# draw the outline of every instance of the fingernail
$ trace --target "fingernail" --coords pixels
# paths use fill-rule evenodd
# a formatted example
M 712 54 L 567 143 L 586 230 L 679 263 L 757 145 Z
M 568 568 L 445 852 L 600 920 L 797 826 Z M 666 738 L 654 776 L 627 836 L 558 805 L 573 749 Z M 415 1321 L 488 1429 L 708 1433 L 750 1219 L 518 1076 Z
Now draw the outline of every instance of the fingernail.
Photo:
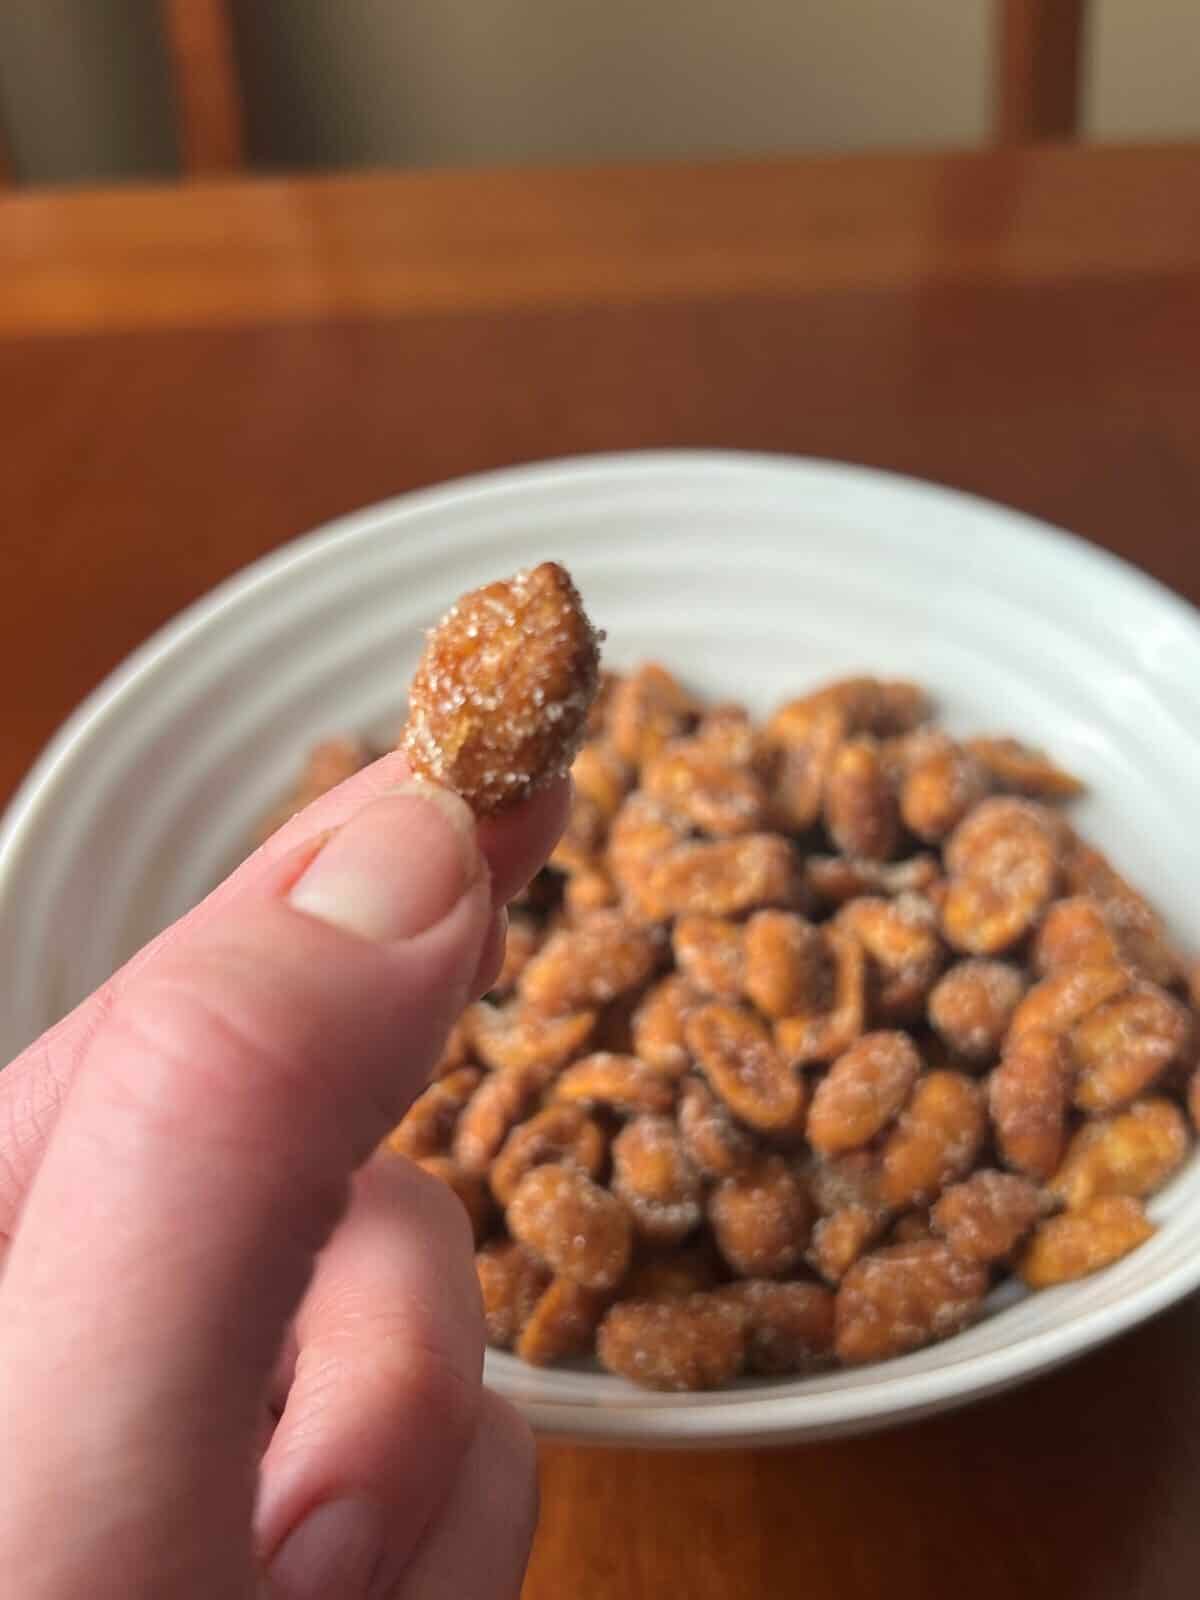
M 344 1499 L 323 1504 L 308 1515 L 287 1538 L 269 1566 L 269 1593 L 273 1600 L 366 1600 L 383 1558 L 384 1549 L 382 1517 L 378 1508 L 366 1500 Z
M 412 937 L 441 922 L 484 869 L 476 838 L 474 817 L 463 801 L 447 791 L 416 779 L 378 798 L 334 833 L 290 891 L 289 901 L 296 910 L 353 933 L 382 943 Z

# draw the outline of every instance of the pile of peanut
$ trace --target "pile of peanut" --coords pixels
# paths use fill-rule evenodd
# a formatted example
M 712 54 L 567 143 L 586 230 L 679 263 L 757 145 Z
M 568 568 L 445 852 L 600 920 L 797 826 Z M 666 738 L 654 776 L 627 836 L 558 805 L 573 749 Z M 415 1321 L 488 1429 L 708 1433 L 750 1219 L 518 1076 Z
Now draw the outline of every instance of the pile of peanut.
M 1006 738 L 956 740 L 933 725 L 928 697 L 913 684 L 864 678 L 837 682 L 784 704 L 761 726 L 736 705 L 704 706 L 658 664 L 605 680 L 574 767 L 575 809 L 550 863 L 513 912 L 505 967 L 493 993 L 462 1018 L 435 1078 L 393 1134 L 391 1145 L 452 1185 L 472 1218 L 490 1342 L 538 1365 L 595 1354 L 608 1370 L 655 1389 L 725 1386 L 742 1373 L 780 1375 L 891 1358 L 967 1327 L 1002 1274 L 1036 1289 L 1081 1277 L 1119 1259 L 1153 1233 L 1143 1205 L 1185 1162 L 1200 1113 L 1200 994 L 1151 907 L 1069 824 L 1061 807 L 1080 786 L 1043 755 Z

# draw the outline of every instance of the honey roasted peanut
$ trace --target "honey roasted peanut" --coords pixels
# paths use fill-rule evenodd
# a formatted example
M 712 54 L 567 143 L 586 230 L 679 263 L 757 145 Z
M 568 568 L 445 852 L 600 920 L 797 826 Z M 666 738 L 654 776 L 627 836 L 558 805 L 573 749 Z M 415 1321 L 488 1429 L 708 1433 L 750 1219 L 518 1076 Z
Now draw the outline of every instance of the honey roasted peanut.
M 961 1259 L 989 1264 L 1007 1259 L 1023 1237 L 1047 1209 L 1041 1190 L 1029 1180 L 1015 1174 L 983 1169 L 946 1189 L 931 1211 L 931 1224 Z
M 751 833 L 769 824 L 770 798 L 766 787 L 754 771 L 721 759 L 714 745 L 700 739 L 671 743 L 643 770 L 644 791 L 699 832 L 720 837 Z
M 616 1287 L 628 1267 L 632 1243 L 632 1225 L 629 1212 L 619 1199 L 575 1169 L 556 1164 L 537 1166 L 522 1178 L 505 1212 L 510 1233 L 535 1257 L 554 1271 L 587 1288 L 606 1291 Z
M 837 1292 L 835 1307 L 835 1350 L 841 1362 L 854 1365 L 900 1355 L 962 1330 L 978 1315 L 987 1286 L 987 1270 L 976 1262 L 964 1260 L 939 1239 L 893 1245 L 863 1257 L 848 1271 Z
M 1031 1288 L 1069 1281 L 1118 1259 L 1154 1231 L 1142 1208 L 1188 1161 L 1200 1120 L 1200 964 L 1190 969 L 1147 899 L 1068 823 L 1061 808 L 1080 786 L 1047 755 L 1003 736 L 957 739 L 935 725 L 925 692 L 901 680 L 847 677 L 787 701 L 762 725 L 736 703 L 705 704 L 660 664 L 597 674 L 594 638 L 563 573 L 549 565 L 466 598 L 431 639 L 416 684 L 406 743 L 417 767 L 460 789 L 481 814 L 502 807 L 571 763 L 573 809 L 550 861 L 513 900 L 504 962 L 490 992 L 456 1023 L 431 1077 L 387 1142 L 455 1191 L 471 1222 L 489 1342 L 536 1366 L 594 1356 L 610 1371 L 651 1388 L 702 1388 L 890 1358 L 954 1334 L 980 1314 L 988 1285 L 1020 1278 Z M 271 825 L 372 758 L 367 740 L 326 740 Z
M 866 954 L 860 941 L 846 929 L 830 926 L 822 932 L 832 971 L 831 996 L 828 1006 L 811 1012 L 804 1010 L 780 1019 L 775 1025 L 775 1038 L 780 1051 L 794 1066 L 833 1061 L 863 1035 L 866 1020 L 867 984 Z
M 884 1210 L 872 1211 L 861 1205 L 851 1204 L 817 1220 L 813 1229 L 808 1258 L 815 1270 L 830 1283 L 837 1284 L 851 1267 L 885 1233 L 889 1214 Z
M 756 1154 L 755 1140 L 749 1130 L 739 1125 L 727 1106 L 700 1077 L 688 1077 L 681 1086 L 678 1117 L 682 1145 L 692 1164 L 708 1178 L 721 1178 L 730 1176 L 751 1164 Z
M 548 1270 L 518 1243 L 507 1240 L 498 1240 L 483 1247 L 476 1255 L 476 1269 L 481 1292 L 488 1343 L 501 1348 L 509 1348 L 514 1344 L 531 1315 L 550 1277 Z
M 535 1067 L 505 1069 L 491 1073 L 479 1086 L 457 1119 L 452 1147 L 455 1159 L 465 1172 L 482 1175 L 486 1172 L 506 1141 L 510 1131 L 521 1121 L 535 1103 L 542 1084 L 541 1074 Z
M 743 994 L 747 968 L 742 927 L 724 918 L 696 915 L 683 915 L 676 920 L 672 940 L 672 949 L 677 969 L 694 989 L 709 997 L 735 1003 Z
M 977 805 L 957 827 L 946 845 L 945 859 L 950 875 L 942 911 L 942 928 L 951 946 L 971 955 L 995 955 L 1010 949 L 1034 927 L 1054 895 L 1061 878 L 1062 833 L 1056 819 L 1032 801 L 992 798 Z
M 715 1288 L 718 1281 L 718 1263 L 714 1251 L 706 1244 L 679 1247 L 643 1256 L 633 1268 L 623 1287 L 624 1297 L 630 1300 L 678 1298 Z
M 1033 964 L 1043 974 L 1080 967 L 1101 968 L 1122 965 L 1124 958 L 1116 931 L 1111 925 L 1100 902 L 1088 895 L 1076 895 L 1057 901 L 1049 907 L 1037 932 L 1033 950 Z
M 761 1163 L 718 1182 L 709 1199 L 709 1216 L 716 1244 L 723 1258 L 735 1271 L 749 1277 L 778 1278 L 790 1271 L 802 1258 L 808 1242 L 812 1216 L 811 1203 L 801 1179 L 788 1163 L 778 1156 L 768 1156 Z
M 972 957 L 956 963 L 937 983 L 928 997 L 928 1019 L 953 1054 L 976 1066 L 986 1065 L 998 1057 L 1015 1012 L 1026 990 L 1026 978 L 1019 968 L 1009 963 Z
M 834 1296 L 822 1286 L 810 1283 L 748 1279 L 729 1285 L 721 1291 L 722 1296 L 733 1301 L 745 1316 L 745 1366 L 749 1372 L 765 1376 L 784 1376 L 818 1370 L 832 1360 L 834 1328 Z
M 765 907 L 790 907 L 800 896 L 800 871 L 795 853 L 789 841 L 776 834 L 747 834 L 730 840 L 681 844 L 648 870 L 637 901 L 641 914 L 655 920 L 666 920 L 689 913 L 728 918 Z
M 894 1130 L 887 1136 L 882 1152 L 881 1196 L 886 1205 L 898 1210 L 924 1205 L 935 1199 L 947 1185 L 965 1177 L 975 1165 L 986 1136 L 985 1098 L 977 1082 L 961 1073 L 944 1070 L 926 1072 L 916 1086 Z
M 919 895 L 902 895 L 892 900 L 867 895 L 844 905 L 837 916 L 837 924 L 856 938 L 866 954 L 867 1007 L 873 1020 L 889 1026 L 915 1022 L 923 1015 L 928 996 L 946 960 L 932 904 Z
M 600 910 L 572 926 L 552 933 L 523 969 L 518 987 L 521 998 L 534 1010 L 555 1016 L 602 1005 L 641 985 L 655 971 L 662 945 L 650 930 L 632 924 L 617 910 Z
M 742 939 L 740 987 L 760 1012 L 771 1019 L 822 1012 L 832 999 L 832 967 L 826 945 L 817 927 L 795 913 L 766 910 L 750 916 Z
M 534 1071 L 546 1083 L 569 1060 L 577 1056 L 589 1041 L 596 1025 L 596 1012 L 586 1011 L 550 1018 L 518 1005 L 502 1008 L 481 1004 L 470 1009 L 464 1018 L 469 1047 L 481 1063 L 494 1070 Z
M 819 854 L 809 855 L 804 863 L 804 882 L 816 900 L 835 906 L 842 905 L 861 895 L 878 895 L 892 897 L 907 893 L 922 894 L 932 890 L 941 878 L 940 864 L 934 854 L 920 853 L 901 861 L 876 862 Z
M 418 1096 L 387 1140 L 389 1148 L 396 1153 L 417 1160 L 447 1152 L 459 1117 L 480 1083 L 482 1074 L 474 1067 L 463 1066 L 437 1079 Z
M 1124 1106 L 1158 1083 L 1167 1069 L 1180 1059 L 1191 1039 L 1193 1022 L 1186 1009 L 1154 984 L 1142 982 L 1094 1009 L 1072 1026 L 1069 1041 L 1076 1072 L 1074 1095 L 1076 1105 L 1088 1113 L 1111 1112 Z
M 704 1002 L 704 996 L 680 973 L 662 979 L 649 990 L 633 1014 L 631 1025 L 633 1052 L 655 1072 L 678 1078 L 688 1069 L 691 1060 L 685 1037 L 685 1023 L 690 1012 Z
M 492 1191 L 501 1206 L 507 1206 L 525 1174 L 534 1167 L 552 1161 L 573 1165 L 593 1179 L 599 1175 L 607 1150 L 607 1140 L 603 1131 L 581 1106 L 570 1104 L 552 1104 L 512 1128 L 491 1165 L 489 1177 Z
M 668 670 L 655 663 L 649 663 L 617 682 L 612 689 L 607 718 L 608 736 L 617 755 L 632 767 L 640 767 L 659 753 L 665 745 L 688 730 L 698 717 L 699 706 Z
M 516 1344 L 516 1353 L 530 1365 L 544 1366 L 589 1352 L 602 1317 L 610 1302 L 610 1296 L 603 1291 L 586 1287 L 565 1275 L 551 1280 L 523 1321 Z
M 897 1116 L 906 1102 L 921 1070 L 921 1059 L 910 1038 L 902 1032 L 891 1031 L 866 1034 L 837 1060 L 814 1092 L 806 1130 L 810 1144 L 822 1154 L 831 1155 L 865 1146 Z
M 973 756 L 943 734 L 922 733 L 909 740 L 901 758 L 903 775 L 899 796 L 900 814 L 905 825 L 919 838 L 927 843 L 941 843 L 988 792 L 989 786 L 985 770 Z
M 1066 1144 L 1073 1072 L 1066 1044 L 1060 1035 L 1042 1030 L 1030 1030 L 1009 1041 L 999 1065 L 990 1076 L 988 1087 L 990 1116 L 997 1144 L 1006 1164 L 1035 1179 L 1048 1180 L 1059 1166 Z
M 1010 737 L 976 737 L 967 741 L 965 748 L 984 769 L 996 787 L 1010 793 L 1040 800 L 1058 800 L 1071 799 L 1083 792 L 1084 785 L 1076 777 L 1059 767 L 1043 752 L 1026 745 Z
M 821 816 L 829 773 L 847 731 L 844 715 L 831 705 L 815 709 L 810 716 L 781 721 L 782 712 L 768 725 L 767 736 L 777 754 L 771 797 L 771 806 L 777 825 L 798 834 L 810 829 Z
M 645 1113 L 628 1121 L 613 1143 L 613 1190 L 629 1207 L 637 1232 L 656 1243 L 678 1242 L 697 1227 L 703 1216 L 701 1176 L 687 1154 L 674 1119 Z
M 1086 1123 L 1073 1137 L 1063 1161 L 1047 1187 L 1071 1209 L 1078 1209 L 1097 1196 L 1119 1195 L 1143 1199 L 1159 1190 L 1185 1161 L 1191 1143 L 1186 1122 L 1178 1107 L 1169 1100 L 1157 1098 L 1138 1102 L 1120 1114 Z
M 802 1082 L 778 1052 L 766 1028 L 748 1010 L 712 1002 L 691 1012 L 685 1024 L 685 1036 L 691 1055 L 716 1093 L 739 1121 L 761 1131 L 776 1134 L 801 1132 L 806 1096 Z
M 684 1297 L 621 1301 L 608 1312 L 600 1326 L 596 1348 L 600 1361 L 608 1370 L 646 1387 L 662 1390 L 702 1390 L 724 1387 L 738 1375 L 745 1357 L 745 1315 L 742 1308 L 720 1294 L 700 1293 Z
M 868 735 L 844 740 L 835 752 L 826 775 L 823 794 L 823 811 L 826 828 L 838 849 L 847 857 L 883 861 L 892 858 L 899 841 L 900 819 L 897 798 L 884 766 L 877 742 Z
M 1138 1200 L 1124 1195 L 1100 1195 L 1073 1210 L 1042 1222 L 1017 1262 L 1017 1272 L 1030 1288 L 1042 1288 L 1084 1277 L 1115 1262 L 1152 1236 L 1154 1229 Z
M 627 1114 L 669 1111 L 675 1103 L 676 1087 L 670 1078 L 655 1072 L 635 1057 L 615 1052 L 596 1052 L 579 1060 L 562 1072 L 553 1086 L 553 1096 L 556 1101 L 606 1106 Z
M 480 816 L 512 805 L 569 768 L 583 736 L 587 716 L 599 682 L 599 641 L 567 572 L 555 563 L 545 563 L 505 581 L 492 583 L 461 598 L 430 632 L 410 688 L 409 717 L 402 743 L 414 771 L 461 794 Z

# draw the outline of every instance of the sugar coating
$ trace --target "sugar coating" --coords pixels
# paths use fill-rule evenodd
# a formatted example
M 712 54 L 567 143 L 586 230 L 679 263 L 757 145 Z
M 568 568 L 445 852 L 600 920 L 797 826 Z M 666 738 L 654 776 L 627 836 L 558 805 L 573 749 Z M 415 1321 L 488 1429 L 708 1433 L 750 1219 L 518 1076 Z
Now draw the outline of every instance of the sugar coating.
M 551 1105 L 536 1113 L 528 1120 L 512 1128 L 491 1168 L 490 1183 L 497 1200 L 504 1205 L 508 1204 L 525 1174 L 535 1166 L 554 1161 L 574 1166 L 590 1177 L 597 1177 L 604 1160 L 607 1142 L 601 1129 L 580 1106 L 565 1103 Z
M 737 707 L 705 707 L 664 668 L 654 664 L 603 680 L 586 716 L 570 820 L 547 869 L 518 898 L 505 965 L 488 999 L 467 1009 L 435 1069 L 435 1092 L 420 1096 L 391 1142 L 456 1191 L 474 1225 L 490 1339 L 536 1365 L 595 1352 L 610 1369 L 651 1387 L 706 1387 L 749 1374 L 803 1373 L 829 1356 L 845 1364 L 885 1358 L 956 1332 L 976 1314 L 989 1280 L 1013 1272 L 1038 1285 L 1102 1267 L 1148 1234 L 1141 1201 L 1171 1179 L 1195 1142 L 1187 1115 L 1200 1120 L 1196 1001 L 1184 1002 L 1188 969 L 1150 905 L 1047 804 L 1048 764 L 1010 745 L 985 754 L 927 725 L 929 702 L 909 685 L 854 678 L 794 701 L 762 728 Z M 532 769 L 475 742 L 476 724 L 519 736 L 536 723 L 553 740 L 573 703 L 539 672 L 517 684 L 534 643 L 565 661 L 560 610 L 536 629 L 518 607 L 566 604 L 561 583 L 523 574 L 455 606 L 427 678 L 428 704 L 445 713 L 431 758 L 460 781 L 506 794 Z M 315 753 L 301 784 L 315 790 L 369 756 L 343 740 Z
M 1077 1209 L 1046 1220 L 1037 1228 L 1017 1264 L 1019 1274 L 1030 1287 L 1041 1288 L 1086 1276 L 1116 1261 L 1150 1237 L 1155 1230 L 1138 1199 L 1122 1195 L 1099 1195 Z
M 704 998 L 691 982 L 680 974 L 674 974 L 661 980 L 648 991 L 632 1018 L 632 1041 L 635 1053 L 653 1069 L 668 1076 L 680 1077 L 691 1063 L 684 1032 L 687 1016 Z
M 837 1292 L 835 1350 L 846 1365 L 878 1360 L 901 1354 L 962 1330 L 978 1314 L 987 1286 L 987 1272 L 980 1264 L 964 1261 L 942 1241 L 923 1241 L 889 1247 L 866 1256 L 851 1267 Z
M 669 1391 L 710 1389 L 725 1386 L 736 1376 L 744 1360 L 746 1314 L 734 1301 L 714 1293 L 698 1293 L 671 1299 L 620 1302 L 610 1310 L 600 1326 L 596 1349 L 601 1361 L 609 1370 L 647 1387 Z
M 808 1121 L 808 1138 L 813 1147 L 828 1156 L 866 1145 L 900 1112 L 921 1070 L 921 1059 L 908 1035 L 894 1031 L 879 1031 L 866 1034 L 839 1057 L 815 1091 Z
M 567 771 L 583 737 L 588 714 L 599 687 L 599 634 L 589 623 L 568 573 L 556 563 L 545 563 L 466 595 L 452 606 L 429 634 L 410 689 L 409 718 L 401 743 L 415 771 L 460 793 L 480 816 L 504 809 Z
M 628 1114 L 644 1111 L 661 1112 L 671 1109 L 675 1096 L 674 1085 L 670 1080 L 655 1072 L 635 1057 L 612 1051 L 598 1051 L 577 1061 L 560 1074 L 554 1085 L 553 1094 L 558 1099 L 595 1105 L 606 1105 Z
M 542 1366 L 585 1353 L 590 1347 L 607 1302 L 604 1292 L 587 1288 L 567 1277 L 560 1276 L 553 1279 L 541 1295 L 522 1329 L 516 1348 L 518 1356 L 531 1365 Z
M 746 970 L 742 927 L 722 918 L 685 915 L 678 918 L 674 926 L 673 951 L 677 966 L 698 988 L 720 999 L 737 1000 L 743 991 Z
M 631 1209 L 636 1230 L 648 1239 L 664 1242 L 680 1241 L 700 1223 L 702 1216 L 701 1176 L 685 1152 L 675 1119 L 661 1115 L 642 1115 L 627 1123 L 613 1142 L 613 1189 Z
M 1117 1111 L 1158 1083 L 1168 1068 L 1181 1056 L 1193 1037 L 1194 1024 L 1186 1009 L 1154 984 L 1140 983 L 1132 985 L 1128 992 L 1106 1002 L 1076 1024 L 1070 1038 L 1078 1072 L 1074 1090 L 1075 1105 L 1092 1114 Z
M 928 1203 L 948 1184 L 965 1175 L 975 1163 L 986 1134 L 986 1115 L 982 1091 L 974 1081 L 959 1072 L 940 1070 L 927 1073 L 919 1080 L 909 1103 L 883 1148 L 881 1193 L 885 1203 L 896 1209 Z
M 983 1264 L 1005 1259 L 1048 1207 L 1035 1184 L 1019 1175 L 984 1168 L 947 1189 L 931 1212 L 932 1224 L 961 1258 Z
M 987 792 L 986 777 L 978 762 L 941 732 L 920 732 L 907 741 L 901 761 L 903 776 L 900 792 L 900 809 L 905 824 L 919 837 L 929 843 L 940 842 Z
M 486 1331 L 489 1344 L 502 1348 L 511 1347 L 531 1315 L 550 1276 L 549 1271 L 516 1241 L 501 1240 L 484 1246 L 476 1256 L 476 1268 L 483 1304 Z
M 521 1181 L 507 1208 L 509 1229 L 533 1255 L 555 1271 L 589 1289 L 604 1290 L 615 1287 L 627 1269 L 632 1245 L 632 1223 L 627 1209 L 617 1197 L 573 1168 L 557 1165 L 536 1166 Z
M 1049 799 L 1066 799 L 1081 793 L 1084 786 L 1077 778 L 1061 769 L 1041 751 L 1010 737 L 979 737 L 967 741 L 967 749 L 987 770 L 1000 787 L 1013 789 L 1024 794 Z
M 523 971 L 519 985 L 521 996 L 539 1010 L 558 1012 L 605 1004 L 643 983 L 655 969 L 663 943 L 656 932 L 632 924 L 620 911 L 603 909 L 584 918 L 576 927 L 562 929 L 547 940 Z
M 1031 1031 L 1007 1042 L 1001 1061 L 988 1078 L 989 1113 L 999 1150 L 1007 1165 L 1031 1177 L 1044 1180 L 1050 1178 L 1059 1165 L 1066 1141 L 1068 1109 L 1073 1068 L 1063 1039 L 1049 1032 Z
M 720 1292 L 740 1307 L 746 1318 L 746 1364 L 749 1371 L 766 1376 L 781 1376 L 820 1369 L 832 1359 L 834 1330 L 834 1297 L 826 1287 L 810 1283 L 747 1279 L 728 1286 Z
M 741 1275 L 768 1278 L 782 1277 L 799 1263 L 808 1244 L 812 1218 L 812 1206 L 800 1175 L 783 1158 L 772 1156 L 717 1184 L 709 1199 L 709 1217 L 718 1248 L 729 1265 Z
M 471 1008 L 466 1015 L 466 1030 L 470 1046 L 483 1065 L 494 1070 L 535 1068 L 545 1080 L 586 1046 L 595 1028 L 596 1012 L 586 1010 L 555 1016 L 541 1016 L 516 1002 L 504 1007 L 483 1003 Z
M 737 1123 L 725 1103 L 698 1076 L 686 1079 L 681 1089 L 678 1118 L 683 1146 L 693 1164 L 709 1178 L 726 1177 L 744 1168 L 754 1158 L 755 1148 L 753 1138 L 748 1129 Z
M 857 1203 L 850 1203 L 819 1219 L 814 1226 L 807 1258 L 819 1274 L 833 1284 L 837 1284 L 853 1264 L 884 1232 L 889 1214 L 880 1207 L 873 1208 Z
M 777 1049 L 766 1027 L 747 1008 L 714 1002 L 696 1009 L 685 1022 L 685 1037 L 691 1053 L 714 1090 L 739 1119 L 757 1129 L 770 1132 L 799 1131 L 806 1100 L 803 1084 Z
M 959 962 L 934 986 L 929 998 L 929 1015 L 931 1023 L 952 1050 L 972 1062 L 985 1063 L 997 1055 L 1013 1016 L 1025 992 L 1026 980 L 1020 969 L 1009 963 L 976 958 Z

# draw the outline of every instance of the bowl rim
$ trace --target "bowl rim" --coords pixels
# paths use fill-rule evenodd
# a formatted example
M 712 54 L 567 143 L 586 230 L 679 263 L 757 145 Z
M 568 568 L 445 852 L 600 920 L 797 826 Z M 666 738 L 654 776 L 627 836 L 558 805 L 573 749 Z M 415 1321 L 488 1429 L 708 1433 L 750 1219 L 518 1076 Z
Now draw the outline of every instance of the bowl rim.
M 161 626 L 103 679 L 60 725 L 13 794 L 0 821 L 0 901 L 8 894 L 15 863 L 36 830 L 39 813 L 54 790 L 73 749 L 153 674 L 169 670 L 173 654 L 226 612 L 341 541 L 354 541 L 383 524 L 510 494 L 563 486 L 578 494 L 589 478 L 638 480 L 686 469 L 692 476 L 794 472 L 925 495 L 970 517 L 1004 515 L 1006 537 L 1031 549 L 1052 545 L 1092 570 L 1140 590 L 1143 599 L 1169 611 L 1200 645 L 1200 611 L 1165 585 L 1108 550 L 1000 502 L 924 479 L 855 463 L 783 453 L 674 448 L 584 454 L 500 468 L 402 493 L 327 521 L 234 572 Z M 1160 1312 L 1200 1286 L 1199 1251 L 1116 1300 L 1083 1311 L 1061 1326 L 1021 1335 L 998 1350 L 972 1354 L 925 1371 L 875 1379 L 868 1387 L 779 1396 L 740 1388 L 719 1405 L 624 1402 L 620 1406 L 526 1398 L 519 1383 L 495 1382 L 540 1433 L 582 1441 L 691 1446 L 733 1444 L 751 1439 L 764 1443 L 898 1423 L 928 1411 L 967 1403 L 1083 1354 Z

